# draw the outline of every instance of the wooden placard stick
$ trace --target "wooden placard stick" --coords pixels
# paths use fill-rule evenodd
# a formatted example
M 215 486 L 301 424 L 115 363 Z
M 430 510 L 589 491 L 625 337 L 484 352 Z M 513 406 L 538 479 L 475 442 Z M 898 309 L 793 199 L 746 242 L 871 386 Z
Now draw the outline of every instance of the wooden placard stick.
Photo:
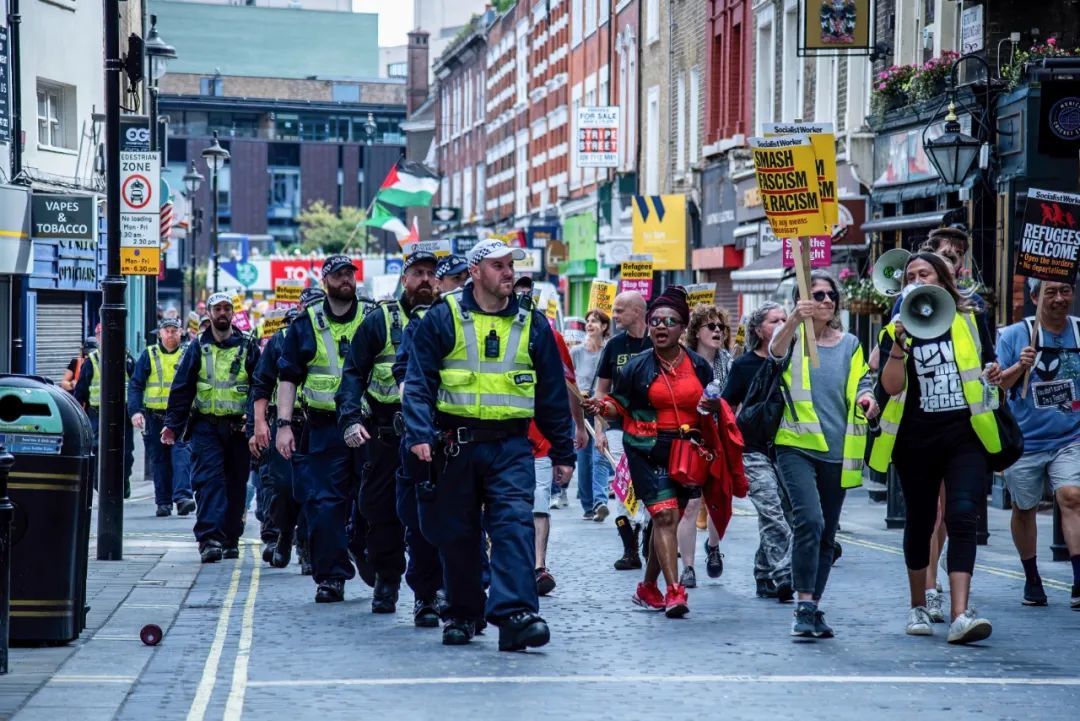
M 1044 296 L 1044 283 L 1040 281 L 1039 288 L 1039 296 L 1037 302 L 1035 318 L 1033 323 L 1030 343 L 1032 347 L 1037 347 L 1037 343 L 1040 337 L 1040 322 Z M 1022 381 L 1021 398 L 1026 399 L 1032 367 L 1028 367 L 1025 371 Z
M 811 300 L 810 289 L 809 248 L 803 244 L 808 242 L 808 238 L 798 237 L 790 240 L 800 299 Z M 804 323 L 805 330 L 804 334 L 806 345 L 806 351 L 809 356 L 813 368 L 818 368 L 820 364 L 817 348 L 814 327 L 812 319 L 806 319 Z

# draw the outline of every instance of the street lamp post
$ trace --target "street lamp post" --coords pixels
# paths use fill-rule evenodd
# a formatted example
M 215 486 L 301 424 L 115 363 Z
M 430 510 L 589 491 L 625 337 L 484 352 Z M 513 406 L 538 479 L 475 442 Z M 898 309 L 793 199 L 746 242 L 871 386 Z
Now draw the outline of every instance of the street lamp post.
M 990 119 L 992 115 L 990 69 L 985 59 L 975 54 L 966 54 L 954 61 L 946 80 L 946 99 L 949 103 L 944 133 L 936 138 L 927 137 L 934 120 L 923 130 L 923 148 L 945 186 L 954 187 L 962 185 L 971 173 L 984 145 L 992 141 L 994 128 Z M 956 114 L 956 88 L 958 69 L 962 63 L 971 60 L 981 63 L 986 70 L 987 80 L 984 114 L 985 118 L 980 123 L 988 136 L 985 141 L 963 133 Z
M 211 249 L 213 268 L 213 290 L 215 294 L 219 289 L 219 250 L 218 185 L 219 171 L 229 159 L 230 153 L 220 145 L 217 131 L 213 131 L 213 143 L 201 153 L 211 172 L 212 217 L 211 222 Z
M 144 50 L 148 65 L 147 81 L 148 93 L 148 111 L 150 131 L 149 140 L 151 152 L 161 152 L 165 141 L 159 134 L 158 112 L 159 81 L 167 73 L 167 61 L 178 57 L 175 48 L 167 44 L 161 37 L 157 30 L 157 15 L 150 15 L 151 25 L 144 43 Z M 156 276 L 146 276 L 145 315 L 146 334 L 147 340 L 157 325 L 157 297 L 158 293 Z
M 205 178 L 198 171 L 192 159 L 188 172 L 182 178 L 186 188 L 185 195 L 189 204 L 189 225 L 187 235 L 187 248 L 190 259 L 189 271 L 190 275 L 190 310 L 194 310 L 196 306 L 196 245 L 201 229 L 201 209 L 196 208 L 195 203 L 197 192 Z

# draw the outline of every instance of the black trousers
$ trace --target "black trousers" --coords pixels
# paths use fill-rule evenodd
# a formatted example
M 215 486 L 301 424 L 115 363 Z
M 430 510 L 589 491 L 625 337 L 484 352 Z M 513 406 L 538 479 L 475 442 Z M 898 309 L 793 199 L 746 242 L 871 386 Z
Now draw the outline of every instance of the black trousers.
M 911 571 L 927 567 L 929 563 L 930 542 L 936 519 L 939 488 L 943 479 L 945 487 L 945 522 L 949 536 L 947 559 L 948 572 L 972 573 L 975 565 L 978 521 L 981 498 L 985 494 L 991 472 L 986 451 L 969 425 L 964 433 L 937 437 L 915 448 L 897 445 L 893 454 L 893 462 L 899 477 L 906 505 L 906 520 L 903 545 L 906 565 Z
M 398 516 L 396 504 L 397 497 L 396 476 L 400 460 L 400 441 L 398 436 L 374 434 L 368 444 L 368 459 L 359 492 L 359 512 L 367 521 L 367 558 L 382 579 L 391 583 L 399 582 L 406 569 L 405 554 L 405 530 Z

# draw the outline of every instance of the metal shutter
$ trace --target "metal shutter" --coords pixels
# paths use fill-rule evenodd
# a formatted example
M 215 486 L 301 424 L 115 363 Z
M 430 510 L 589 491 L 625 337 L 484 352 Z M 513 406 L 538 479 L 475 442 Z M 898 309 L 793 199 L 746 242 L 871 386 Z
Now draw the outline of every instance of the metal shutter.
M 63 378 L 65 370 L 72 359 L 78 356 L 84 338 L 82 294 L 68 294 L 52 296 L 40 292 L 38 296 L 35 322 L 36 336 L 35 361 L 35 374 L 45 376 L 58 383 Z

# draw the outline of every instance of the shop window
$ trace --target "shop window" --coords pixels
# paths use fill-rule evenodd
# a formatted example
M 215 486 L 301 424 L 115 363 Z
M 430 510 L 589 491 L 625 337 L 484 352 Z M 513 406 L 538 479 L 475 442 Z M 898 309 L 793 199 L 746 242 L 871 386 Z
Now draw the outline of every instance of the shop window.
M 72 86 L 38 80 L 37 85 L 37 104 L 38 142 L 40 146 L 49 148 L 76 149 L 76 88 Z

